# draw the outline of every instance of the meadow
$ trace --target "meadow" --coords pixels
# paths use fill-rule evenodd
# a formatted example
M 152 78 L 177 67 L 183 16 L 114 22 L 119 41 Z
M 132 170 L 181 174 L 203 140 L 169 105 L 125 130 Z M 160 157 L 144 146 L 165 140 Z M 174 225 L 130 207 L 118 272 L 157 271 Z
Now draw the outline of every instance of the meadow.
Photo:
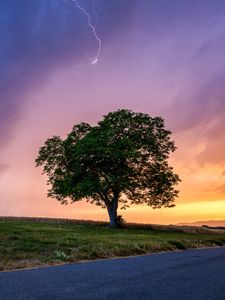
M 225 245 L 225 231 L 221 230 L 214 230 L 198 227 L 188 227 L 149 225 L 128 224 L 125 228 L 117 229 L 110 229 L 105 222 L 77 222 L 49 219 L 12 219 L 2 218 L 0 221 L 0 271 L 31 267 L 36 267 L 45 265 L 58 264 L 68 262 L 74 262 L 104 258 L 109 258 L 160 252 L 162 251 L 183 250 L 193 248 L 220 246 Z

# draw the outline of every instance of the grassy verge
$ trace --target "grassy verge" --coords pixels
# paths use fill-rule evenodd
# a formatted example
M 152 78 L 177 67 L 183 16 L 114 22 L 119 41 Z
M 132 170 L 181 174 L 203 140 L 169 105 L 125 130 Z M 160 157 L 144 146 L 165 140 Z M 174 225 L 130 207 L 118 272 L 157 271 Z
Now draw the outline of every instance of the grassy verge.
M 220 246 L 225 245 L 225 232 L 205 230 L 197 230 L 198 233 L 185 232 L 185 230 L 178 227 L 171 228 L 161 227 L 156 229 L 150 228 L 129 228 L 113 230 L 103 226 L 92 226 L 90 225 L 43 223 L 27 221 L 9 220 L 0 220 L 0 270 L 7 270 L 27 267 L 31 267 L 64 262 L 73 262 L 82 260 L 133 255 L 180 249 L 194 248 L 208 246 Z

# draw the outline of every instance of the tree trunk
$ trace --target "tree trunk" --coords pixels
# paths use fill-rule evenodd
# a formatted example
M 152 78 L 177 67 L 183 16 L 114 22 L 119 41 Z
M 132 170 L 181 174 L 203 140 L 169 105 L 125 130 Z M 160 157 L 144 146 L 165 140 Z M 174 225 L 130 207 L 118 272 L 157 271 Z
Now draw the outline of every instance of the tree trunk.
M 107 209 L 109 217 L 110 223 L 110 227 L 115 228 L 119 227 L 118 226 L 117 221 L 117 212 L 118 204 L 118 200 L 114 200 L 111 206 L 108 206 Z

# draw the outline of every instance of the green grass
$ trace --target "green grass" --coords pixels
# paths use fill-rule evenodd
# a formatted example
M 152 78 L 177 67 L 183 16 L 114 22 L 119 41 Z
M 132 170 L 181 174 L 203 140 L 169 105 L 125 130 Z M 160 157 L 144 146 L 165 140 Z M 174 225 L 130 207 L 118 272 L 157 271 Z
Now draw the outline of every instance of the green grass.
M 225 245 L 225 234 L 219 234 L 213 231 L 206 233 L 188 233 L 184 232 L 170 231 L 163 229 L 157 230 L 146 228 L 140 229 L 136 228 L 116 229 L 110 229 L 104 226 L 97 226 L 73 224 L 64 224 L 44 223 L 25 221 L 2 220 L 0 223 L 0 270 L 7 270 L 19 268 L 30 267 L 67 262 L 71 262 L 101 258 L 125 256 L 149 253 L 172 250 L 193 248 L 209 246 L 220 246 Z

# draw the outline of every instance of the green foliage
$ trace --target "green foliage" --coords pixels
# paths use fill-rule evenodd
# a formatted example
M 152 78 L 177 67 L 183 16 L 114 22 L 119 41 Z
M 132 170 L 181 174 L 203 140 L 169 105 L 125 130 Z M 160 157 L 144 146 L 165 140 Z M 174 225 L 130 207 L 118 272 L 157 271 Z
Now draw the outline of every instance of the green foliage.
M 209 230 L 206 232 L 200 228 L 203 233 L 190 233 L 171 231 L 170 226 L 161 228 L 161 230 L 128 228 L 114 230 L 107 227 L 100 226 L 48 223 L 41 223 L 29 221 L 0 221 L 0 271 L 4 270 L 37 266 L 62 262 L 72 262 L 81 260 L 140 254 L 178 249 L 196 248 L 206 246 L 225 245 L 225 241 L 224 234 L 217 234 Z M 177 230 L 183 229 L 178 227 Z
M 55 250 L 54 253 L 56 257 L 57 258 L 61 260 L 63 260 L 67 259 L 67 256 L 64 251 Z
M 125 224 L 126 224 L 126 220 L 121 216 L 123 215 L 118 215 L 117 217 L 117 221 L 118 227 L 123 228 L 124 228 Z
M 174 201 L 178 194 L 175 187 L 179 181 L 178 175 L 174 174 L 172 168 L 168 163 L 168 159 L 171 152 L 175 151 L 175 144 L 170 138 L 171 132 L 165 129 L 163 119 L 159 117 L 151 117 L 147 114 L 137 113 L 123 109 L 108 114 L 97 125 L 92 127 L 85 123 L 75 125 L 64 141 L 58 136 L 54 136 L 46 141 L 44 146 L 40 148 L 39 154 L 36 160 L 36 166 L 43 166 L 43 172 L 48 175 L 48 183 L 51 187 L 48 192 L 48 196 L 55 198 L 65 205 L 69 199 L 73 202 L 83 199 L 107 209 L 110 217 L 110 221 L 117 220 L 117 209 L 119 204 L 123 210 L 133 204 L 146 204 L 155 208 L 174 206 Z

